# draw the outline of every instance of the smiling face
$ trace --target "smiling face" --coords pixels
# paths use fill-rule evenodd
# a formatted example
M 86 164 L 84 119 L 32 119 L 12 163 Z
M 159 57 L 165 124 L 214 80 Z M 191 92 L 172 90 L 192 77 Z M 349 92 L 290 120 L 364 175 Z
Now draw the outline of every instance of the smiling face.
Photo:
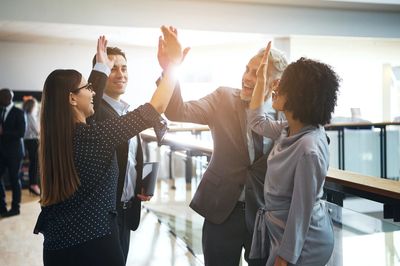
M 256 73 L 261 61 L 261 57 L 257 56 L 251 59 L 246 66 L 246 69 L 243 75 L 242 80 L 242 84 L 241 97 L 243 100 L 250 101 L 252 96 L 253 91 L 257 80 Z
M 81 122 L 84 122 L 86 118 L 94 114 L 93 97 L 95 94 L 91 87 L 91 84 L 88 84 L 86 80 L 82 78 L 78 88 L 72 92 L 71 91 L 70 98 L 70 102 L 74 110 L 78 120 Z
M 111 59 L 115 59 L 113 68 L 112 69 L 107 81 L 105 91 L 104 91 L 107 95 L 116 100 L 119 100 L 120 96 L 125 93 L 126 88 L 128 80 L 127 62 L 125 58 L 121 55 L 110 55 L 109 58 Z

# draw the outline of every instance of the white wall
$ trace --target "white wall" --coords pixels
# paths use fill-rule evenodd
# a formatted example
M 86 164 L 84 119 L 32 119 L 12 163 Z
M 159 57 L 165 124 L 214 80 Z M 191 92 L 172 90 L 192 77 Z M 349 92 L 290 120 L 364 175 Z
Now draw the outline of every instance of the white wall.
M 95 54 L 95 45 L 83 44 L 43 43 L 22 43 L 0 42 L 0 87 L 8 87 L 13 90 L 26 90 L 41 91 L 45 80 L 49 73 L 57 68 L 61 68 L 65 69 L 70 68 L 79 70 L 87 79 L 90 73 L 93 55 Z M 125 97 L 133 106 L 149 100 L 152 92 L 155 88 L 155 82 L 161 70 L 158 66 L 155 47 L 144 48 L 142 47 L 120 47 L 126 52 L 128 63 L 129 78 L 130 80 L 127 93 Z
M 336 71 L 342 79 L 338 103 L 335 113 L 336 116 L 350 116 L 350 107 L 357 107 L 361 108 L 362 117 L 370 121 L 379 122 L 383 120 L 383 111 L 382 98 L 383 92 L 382 88 L 383 84 L 383 64 L 400 65 L 400 39 L 392 39 L 328 37 L 311 37 L 297 36 L 291 38 L 291 59 L 296 60 L 302 56 L 322 61 L 331 65 Z M 396 115 L 392 113 L 392 117 Z
M 45 80 L 48 74 L 56 68 L 72 68 L 78 70 L 87 78 L 90 73 L 92 58 L 95 52 L 95 45 L 76 43 L 22 43 L 0 42 L 0 87 L 8 87 L 13 90 L 28 90 L 41 91 Z M 182 86 L 182 90 L 185 100 L 197 99 L 213 91 L 219 86 L 228 86 L 240 88 L 242 75 L 248 61 L 265 43 L 261 42 L 234 44 L 227 44 L 203 47 L 192 47 L 181 68 L 180 78 Z M 129 81 L 127 91 L 123 98 L 133 106 L 136 106 L 150 100 L 152 93 L 156 87 L 155 82 L 161 72 L 156 55 L 157 36 L 155 36 L 155 47 L 123 46 L 109 42 L 109 46 L 118 46 L 126 53 L 128 64 Z
M 383 64 L 389 64 L 395 66 L 400 64 L 400 39 L 333 37 L 321 37 L 295 36 L 285 40 L 289 47 L 290 60 L 295 60 L 302 56 L 319 60 L 333 66 L 342 79 L 338 105 L 335 112 L 335 116 L 350 116 L 350 107 L 360 107 L 363 118 L 372 121 L 383 121 Z M 83 73 L 86 78 L 90 74 L 91 60 L 95 52 L 95 44 L 77 43 L 32 43 L 0 42 L 0 87 L 8 87 L 14 90 L 41 90 L 45 79 L 50 72 L 57 68 L 73 68 Z M 211 92 L 219 86 L 228 86 L 240 88 L 242 75 L 249 58 L 265 45 L 264 41 L 245 42 L 198 47 L 193 47 L 182 66 L 181 79 L 183 95 L 186 100 L 199 98 Z M 124 99 L 134 106 L 149 100 L 155 87 L 155 82 L 161 71 L 156 59 L 156 41 L 158 36 L 155 36 L 155 47 L 122 46 L 110 42 L 109 46 L 120 46 L 126 53 L 128 61 L 129 81 L 128 89 Z M 400 115 L 392 113 L 390 117 Z

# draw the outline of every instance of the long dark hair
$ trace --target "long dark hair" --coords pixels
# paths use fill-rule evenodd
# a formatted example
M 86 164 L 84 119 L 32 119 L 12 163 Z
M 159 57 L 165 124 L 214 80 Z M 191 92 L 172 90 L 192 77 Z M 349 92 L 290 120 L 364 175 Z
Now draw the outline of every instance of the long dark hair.
M 82 76 L 77 70 L 54 70 L 47 78 L 44 85 L 42 100 L 42 104 L 40 122 L 41 127 L 40 134 L 39 165 L 42 189 L 41 198 L 42 207 L 58 203 L 67 199 L 76 191 L 80 184 L 80 181 L 74 163 L 73 157 L 72 140 L 75 124 L 72 109 L 69 102 L 70 90 L 77 88 L 81 82 Z

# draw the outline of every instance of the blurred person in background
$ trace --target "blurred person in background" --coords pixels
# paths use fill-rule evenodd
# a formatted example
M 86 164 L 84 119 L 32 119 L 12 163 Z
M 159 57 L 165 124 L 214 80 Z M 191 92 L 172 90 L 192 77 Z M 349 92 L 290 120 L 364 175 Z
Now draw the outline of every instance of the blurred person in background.
M 0 214 L 3 218 L 20 214 L 21 190 L 21 181 L 19 173 L 24 155 L 24 148 L 23 139 L 25 132 L 26 125 L 25 121 L 24 112 L 18 108 L 14 106 L 13 99 L 14 94 L 11 90 L 7 88 L 0 89 L 0 176 L 1 180 L 0 189 Z M 11 209 L 7 211 L 5 189 L 2 177 L 7 169 L 12 191 L 12 200 Z
M 31 97 L 23 102 L 23 109 L 25 113 L 26 117 L 26 130 L 24 138 L 24 142 L 26 150 L 28 154 L 29 162 L 29 191 L 35 195 L 40 195 L 40 189 L 38 183 L 38 151 L 39 131 L 38 112 L 38 103 L 35 98 Z

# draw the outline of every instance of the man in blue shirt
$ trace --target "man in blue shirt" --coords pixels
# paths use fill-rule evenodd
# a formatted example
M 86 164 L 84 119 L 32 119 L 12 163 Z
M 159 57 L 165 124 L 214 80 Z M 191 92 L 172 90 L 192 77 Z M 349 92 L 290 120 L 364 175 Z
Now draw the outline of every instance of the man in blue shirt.
M 116 153 L 119 171 L 118 185 L 116 202 L 117 200 L 118 223 L 120 243 L 126 260 L 129 252 L 130 232 L 136 230 L 140 221 L 141 201 L 149 201 L 152 196 L 142 195 L 142 182 L 143 154 L 139 135 L 138 135 L 127 142 L 117 147 Z M 130 106 L 120 98 L 125 92 L 128 81 L 127 60 L 124 52 L 120 49 L 116 47 L 107 47 L 107 55 L 114 63 L 107 81 L 102 102 L 99 107 L 99 110 L 95 110 L 94 120 L 101 121 L 126 114 Z M 93 58 L 93 67 L 103 67 L 96 63 L 96 58 Z

